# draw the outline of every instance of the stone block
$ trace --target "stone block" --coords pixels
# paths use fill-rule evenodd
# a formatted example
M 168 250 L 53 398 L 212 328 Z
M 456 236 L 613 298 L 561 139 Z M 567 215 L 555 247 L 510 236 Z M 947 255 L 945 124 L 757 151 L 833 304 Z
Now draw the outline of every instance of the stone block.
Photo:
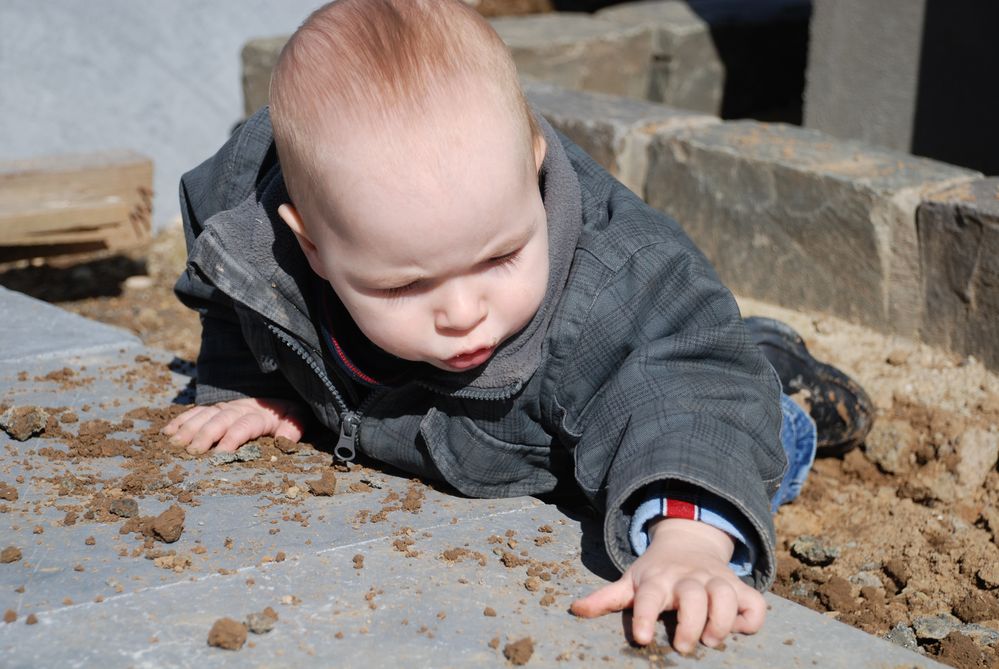
M 491 24 L 509 47 L 520 74 L 525 75 L 569 89 L 594 91 L 643 99 L 647 96 L 652 48 L 652 30 L 646 25 L 624 25 L 581 14 L 563 13 L 550 13 L 520 17 L 503 17 L 490 20 Z
M 624 25 L 649 26 L 652 31 L 652 57 L 647 99 L 677 107 L 716 115 L 720 114 L 725 75 L 725 68 L 713 42 L 710 27 L 707 22 L 695 13 L 688 3 L 677 0 L 653 0 L 645 2 L 626 3 L 603 9 L 596 13 L 596 17 Z
M 920 205 L 917 220 L 925 293 L 922 332 L 923 339 L 961 353 L 974 355 L 994 369 L 999 368 L 999 176 L 960 185 L 930 194 Z
M 717 267 L 721 277 L 735 292 L 789 307 L 820 310 L 888 332 L 916 336 L 922 323 L 923 297 L 915 219 L 916 209 L 925 193 L 976 178 L 978 173 L 937 162 L 833 139 L 823 134 L 791 126 L 745 121 L 704 126 L 657 139 L 651 148 L 646 194 L 650 204 L 674 216 Z
M 524 90 L 532 105 L 558 129 L 579 145 L 600 164 L 635 193 L 643 197 L 648 165 L 648 149 L 654 136 L 673 133 L 683 129 L 719 122 L 715 117 L 680 110 L 658 104 L 628 98 L 597 93 L 569 90 L 534 81 L 524 81 Z
M 258 109 L 269 102 L 269 86 L 271 73 L 282 48 L 290 36 L 280 36 L 254 39 L 247 42 L 241 52 L 244 111 L 247 117 L 251 115 Z

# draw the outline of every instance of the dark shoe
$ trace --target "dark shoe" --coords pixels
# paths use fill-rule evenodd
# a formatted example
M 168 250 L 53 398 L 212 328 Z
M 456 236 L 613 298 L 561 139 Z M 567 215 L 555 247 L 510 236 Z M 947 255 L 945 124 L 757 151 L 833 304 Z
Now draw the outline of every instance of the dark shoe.
M 809 353 L 800 335 L 789 326 L 777 320 L 759 317 L 749 317 L 744 320 L 752 337 L 776 371 L 781 381 L 784 393 L 796 400 L 798 404 L 806 408 L 817 426 L 817 456 L 837 456 L 850 451 L 862 442 L 872 427 L 874 418 L 874 407 L 869 397 L 859 384 L 838 369 L 818 361 Z

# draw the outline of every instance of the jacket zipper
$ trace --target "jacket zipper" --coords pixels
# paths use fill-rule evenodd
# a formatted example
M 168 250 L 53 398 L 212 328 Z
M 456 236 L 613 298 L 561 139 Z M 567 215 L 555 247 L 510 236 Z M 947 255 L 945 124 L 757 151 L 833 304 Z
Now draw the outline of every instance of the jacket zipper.
M 355 459 L 357 447 L 359 443 L 359 429 L 363 413 L 373 401 L 387 391 L 379 389 L 373 389 L 355 411 L 350 409 L 331 380 L 300 343 L 275 325 L 268 323 L 268 327 L 274 334 L 280 340 L 299 356 L 320 379 L 333 397 L 339 409 L 340 423 L 339 435 L 332 455 L 342 462 L 349 463 Z

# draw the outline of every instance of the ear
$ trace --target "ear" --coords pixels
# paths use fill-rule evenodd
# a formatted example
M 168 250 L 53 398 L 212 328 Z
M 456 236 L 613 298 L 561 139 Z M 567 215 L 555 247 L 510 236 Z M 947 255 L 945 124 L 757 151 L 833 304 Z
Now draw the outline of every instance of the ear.
M 279 216 L 294 234 L 313 272 L 325 280 L 329 280 L 323 267 L 323 263 L 318 251 L 318 247 L 307 230 L 296 207 L 288 202 L 277 207 Z
M 546 154 L 547 148 L 546 140 L 543 135 L 539 133 L 534 137 L 533 146 L 536 169 L 536 173 L 540 174 L 540 169 Z

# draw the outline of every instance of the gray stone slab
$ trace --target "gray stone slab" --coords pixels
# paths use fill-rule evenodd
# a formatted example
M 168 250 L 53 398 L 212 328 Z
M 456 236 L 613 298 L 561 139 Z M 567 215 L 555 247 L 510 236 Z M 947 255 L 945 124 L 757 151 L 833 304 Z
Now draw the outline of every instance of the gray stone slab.
M 595 17 L 624 25 L 645 25 L 653 29 L 653 40 L 648 99 L 681 108 L 716 115 L 720 114 L 725 78 L 725 67 L 713 43 L 709 25 L 685 2 L 678 0 L 653 0 L 646 2 L 625 3 L 599 10 Z
M 653 137 L 718 122 L 717 118 L 640 100 L 586 91 L 575 91 L 536 81 L 524 81 L 524 91 L 530 101 L 554 126 L 572 139 L 600 164 L 632 191 L 643 197 L 648 167 L 648 150 Z
M 976 179 L 979 174 L 945 164 L 833 138 L 817 132 L 779 124 L 732 122 L 683 131 L 653 142 L 646 195 L 651 204 L 674 216 L 714 263 L 725 283 L 736 292 L 789 307 L 824 311 L 886 331 L 915 337 L 920 327 L 923 298 L 915 214 L 924 192 Z
M 244 113 L 249 116 L 262 106 L 268 104 L 270 76 L 281 50 L 290 37 L 289 35 L 278 36 L 249 40 L 244 46 L 241 52 L 241 72 L 244 107 Z
M 566 611 L 571 600 L 601 585 L 611 573 L 601 545 L 599 521 L 591 515 L 529 498 L 468 500 L 374 468 L 338 472 L 337 494 L 325 498 L 304 493 L 307 481 L 329 466 L 331 456 L 308 447 L 277 460 L 214 466 L 209 460 L 163 451 L 163 468 L 181 467 L 183 474 L 134 495 L 141 515 L 152 515 L 175 503 L 178 489 L 190 492 L 183 535 L 174 543 L 153 546 L 181 557 L 180 571 L 144 558 L 140 539 L 118 532 L 123 520 L 80 519 L 65 525 L 64 510 L 85 500 L 63 477 L 75 476 L 109 499 L 122 496 L 120 475 L 131 467 L 126 457 L 61 459 L 39 449 L 65 450 L 67 446 L 51 434 L 16 443 L 0 432 L 0 479 L 18 489 L 18 500 L 0 502 L 0 546 L 18 545 L 24 554 L 20 561 L 0 565 L 0 610 L 15 610 L 17 621 L 0 625 L 0 656 L 4 667 L 81 666 L 179 667 L 336 665 L 349 667 L 430 666 L 451 667 L 504 666 L 503 645 L 529 635 L 536 643 L 529 666 L 656 666 L 727 667 L 817 666 L 830 667 L 939 666 L 916 655 L 771 595 L 768 625 L 756 636 L 731 638 L 723 651 L 700 649 L 696 658 L 648 657 L 627 644 L 623 631 L 628 618 L 617 614 L 594 620 L 576 619 Z M 45 358 L 0 365 L 0 402 L 65 407 L 79 414 L 80 422 L 62 424 L 70 433 L 94 417 L 116 422 L 133 408 L 165 406 L 185 395 L 190 371 L 178 368 L 153 388 L 139 387 L 152 370 L 168 371 L 173 356 L 162 352 L 130 349 L 56 360 Z M 215 619 L 225 616 L 239 620 L 270 605 L 280 614 L 274 629 L 234 653 L 207 646 L 207 635 Z M 109 437 L 144 446 L 146 422 L 137 419 Z M 58 363 L 76 372 L 58 382 L 36 378 Z M 418 510 L 402 509 L 392 501 L 411 492 L 421 501 Z M 293 470 L 281 465 L 290 460 L 305 464 Z M 303 491 L 296 495 L 280 494 L 293 486 Z M 38 624 L 25 624 L 31 612 Z M 246 490 L 247 480 L 260 489 Z
M 974 355 L 993 368 L 999 368 L 999 177 L 993 177 L 930 194 L 919 207 L 918 222 L 921 261 L 924 273 L 925 299 L 922 334 L 925 339 L 963 354 Z
M 510 48 L 519 73 L 569 89 L 593 91 L 644 99 L 648 94 L 652 41 L 652 33 L 646 25 L 624 25 L 583 14 L 555 13 L 491 19 L 490 23 Z
M 28 296 L 0 287 L 0 351 L 0 364 L 40 357 L 78 354 L 138 346 L 140 342 L 137 337 L 120 329 L 89 320 Z

